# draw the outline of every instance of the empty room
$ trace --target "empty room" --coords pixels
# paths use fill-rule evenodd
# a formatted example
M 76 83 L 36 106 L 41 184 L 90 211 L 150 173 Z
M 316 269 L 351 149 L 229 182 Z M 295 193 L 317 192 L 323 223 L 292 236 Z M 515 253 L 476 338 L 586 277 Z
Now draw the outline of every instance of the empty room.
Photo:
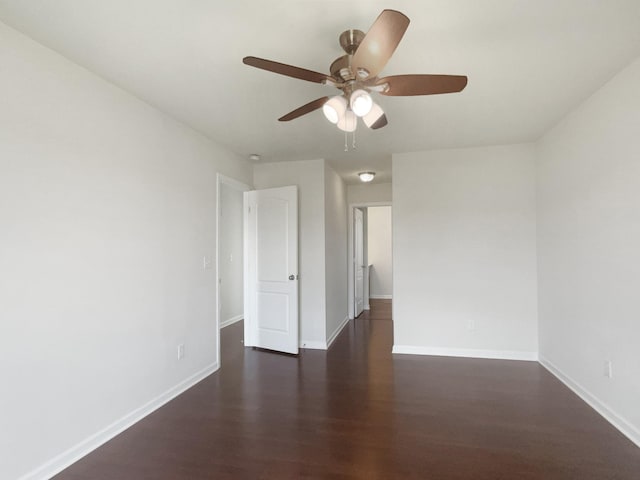
M 348 1 L 0 0 L 0 379 L 0 480 L 279 479 L 640 479 L 640 46 L 640 2 L 633 0 Z

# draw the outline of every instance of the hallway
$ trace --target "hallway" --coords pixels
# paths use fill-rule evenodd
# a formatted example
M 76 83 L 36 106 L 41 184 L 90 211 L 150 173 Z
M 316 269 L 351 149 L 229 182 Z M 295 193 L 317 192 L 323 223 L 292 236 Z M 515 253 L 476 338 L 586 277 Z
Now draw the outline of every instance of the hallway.
M 328 351 L 302 350 L 298 357 L 242 348 L 242 321 L 222 329 L 222 369 L 57 476 L 58 480 L 225 479 L 516 479 L 636 479 L 640 470 L 640 450 L 538 364 L 527 362 L 391 355 L 392 325 L 389 300 L 373 300 L 371 311 L 350 322 Z

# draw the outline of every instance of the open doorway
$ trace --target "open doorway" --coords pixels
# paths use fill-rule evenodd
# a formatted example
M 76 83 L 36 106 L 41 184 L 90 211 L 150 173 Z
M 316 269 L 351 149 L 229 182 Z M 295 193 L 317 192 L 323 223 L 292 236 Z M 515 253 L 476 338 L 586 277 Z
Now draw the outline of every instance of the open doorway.
M 349 254 L 350 258 L 349 267 L 349 318 L 357 318 L 363 311 L 370 310 L 372 303 L 380 303 L 389 304 L 384 307 L 390 310 L 393 294 L 392 271 L 392 208 L 390 204 L 368 203 L 369 204 L 350 205 L 349 212 Z
M 238 322 L 244 318 L 243 246 L 243 192 L 250 190 L 249 186 L 218 173 L 217 178 L 216 252 L 216 296 L 218 327 L 220 329 Z M 220 362 L 220 336 L 218 333 L 217 339 L 218 362 Z
M 391 300 L 393 291 L 392 274 L 392 210 L 391 206 L 367 207 L 367 256 L 369 267 L 369 298 Z

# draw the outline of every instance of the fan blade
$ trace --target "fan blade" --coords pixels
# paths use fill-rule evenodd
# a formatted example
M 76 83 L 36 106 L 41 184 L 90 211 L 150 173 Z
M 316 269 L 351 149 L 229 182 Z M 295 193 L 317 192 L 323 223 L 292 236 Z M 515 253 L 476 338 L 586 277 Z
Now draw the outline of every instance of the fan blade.
M 461 92 L 465 87 L 468 80 L 466 76 L 417 74 L 412 74 L 408 75 L 398 75 L 381 78 L 376 81 L 376 86 L 387 84 L 388 88 L 379 92 L 380 94 L 390 96 L 407 96 L 428 95 Z
M 311 82 L 324 84 L 328 81 L 335 82 L 332 78 L 327 75 L 317 72 L 289 65 L 255 57 L 249 56 L 242 59 L 244 64 L 272 72 L 291 77 Z
M 397 11 L 391 10 L 383 10 L 372 26 L 366 34 L 353 56 L 351 66 L 356 77 L 362 80 L 376 76 L 385 66 L 400 42 L 410 22 L 409 18 Z
M 329 97 L 325 96 L 326 97 L 319 98 L 300 107 L 292 111 L 278 119 L 280 121 L 289 121 L 304 115 L 320 108 L 325 104 Z

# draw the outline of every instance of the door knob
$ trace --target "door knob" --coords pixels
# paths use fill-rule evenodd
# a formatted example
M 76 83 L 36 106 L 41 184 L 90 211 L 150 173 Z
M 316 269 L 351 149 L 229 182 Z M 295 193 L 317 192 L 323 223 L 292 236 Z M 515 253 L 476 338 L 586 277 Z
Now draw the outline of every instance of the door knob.
M 290 279 L 288 280 L 294 280 L 295 278 L 295 276 L 294 275 L 290 275 L 288 278 Z

